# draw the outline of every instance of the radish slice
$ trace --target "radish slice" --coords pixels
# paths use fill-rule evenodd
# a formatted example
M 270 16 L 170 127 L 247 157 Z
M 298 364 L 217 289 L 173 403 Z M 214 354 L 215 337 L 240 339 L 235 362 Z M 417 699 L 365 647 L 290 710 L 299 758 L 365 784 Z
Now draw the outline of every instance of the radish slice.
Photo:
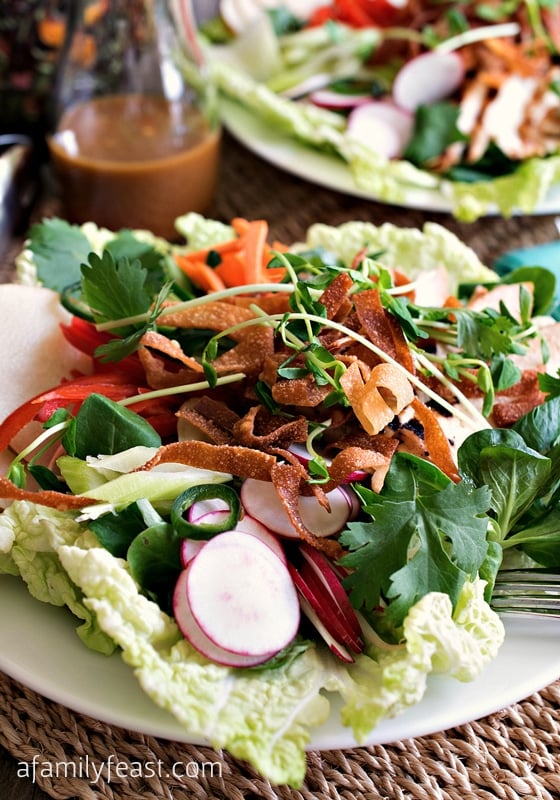
M 291 522 L 272 483 L 249 478 L 244 481 L 241 488 L 241 501 L 248 514 L 256 519 L 273 532 L 289 538 L 301 538 Z M 299 509 L 303 522 L 307 528 L 317 536 L 324 537 L 332 535 L 340 531 L 349 519 L 350 512 L 349 505 L 344 491 L 338 487 L 326 495 L 330 504 L 330 512 L 322 507 L 314 496 L 300 497 L 299 502 Z
M 410 112 L 388 101 L 372 101 L 355 108 L 348 117 L 347 130 L 348 136 L 364 144 L 387 159 L 395 158 L 401 155 L 412 135 L 414 120 Z
M 327 89 L 320 89 L 309 94 L 309 100 L 314 104 L 321 107 L 333 109 L 351 109 L 362 105 L 371 102 L 372 98 L 371 94 L 347 94 L 334 91 Z
M 351 487 L 346 485 L 343 485 L 339 487 L 345 496 L 349 506 L 349 520 L 354 520 L 358 515 L 361 509 L 361 504 L 359 498 L 356 493 Z
M 327 558 L 322 553 L 305 543 L 301 543 L 300 550 L 304 558 L 313 570 L 332 599 L 337 605 L 350 632 L 355 639 L 358 652 L 363 648 L 361 626 L 344 588 Z
M 285 565 L 288 562 L 282 545 L 278 538 L 261 523 L 249 515 L 246 515 L 238 521 L 235 530 L 255 536 L 269 546 Z
M 253 535 L 237 531 L 228 531 L 209 540 L 192 561 L 187 571 L 186 587 L 187 601 L 193 617 L 204 634 L 217 646 L 235 654 L 266 659 L 278 652 L 290 643 L 297 633 L 300 616 L 298 596 L 288 569 L 269 547 Z
M 464 82 L 465 68 L 461 56 L 455 52 L 445 52 L 431 51 L 422 54 L 408 61 L 398 72 L 393 83 L 392 94 L 395 103 L 402 108 L 413 112 L 421 105 L 427 105 L 447 98 Z
M 305 561 L 299 569 L 289 562 L 288 567 L 295 586 L 300 596 L 314 611 L 322 625 L 333 639 L 345 648 L 349 648 L 359 653 L 364 648 L 361 639 L 359 641 L 349 632 L 338 606 L 334 603 L 330 594 L 321 583 L 309 565 Z
M 341 660 L 347 663 L 353 663 L 354 659 L 350 652 L 332 636 L 323 624 L 315 611 L 305 597 L 301 596 L 300 601 L 302 611 L 312 624 L 333 653 Z
M 268 659 L 261 656 L 250 656 L 231 653 L 218 646 L 207 637 L 193 617 L 187 598 L 188 570 L 183 570 L 178 579 L 174 590 L 173 603 L 174 616 L 178 626 L 182 633 L 195 649 L 214 663 L 237 668 L 255 666 Z
M 248 515 L 240 519 L 233 530 L 238 531 L 252 535 L 259 539 L 269 547 L 281 560 L 285 565 L 286 559 L 283 547 L 278 538 L 261 523 Z M 181 548 L 181 555 L 183 566 L 186 566 L 189 562 L 199 551 L 202 547 L 196 545 L 202 545 L 206 542 L 187 538 Z M 208 512 L 199 517 L 196 521 L 202 524 L 215 524 L 220 522 L 227 517 L 227 511 L 216 510 Z
M 204 540 L 195 540 L 186 538 L 181 540 L 180 553 L 180 558 L 183 568 L 186 568 L 192 560 L 200 551 L 207 542 Z
M 212 498 L 194 502 L 188 510 L 188 518 L 189 522 L 198 522 L 204 516 L 212 512 L 221 512 L 228 511 L 229 507 L 226 501 L 220 498 Z

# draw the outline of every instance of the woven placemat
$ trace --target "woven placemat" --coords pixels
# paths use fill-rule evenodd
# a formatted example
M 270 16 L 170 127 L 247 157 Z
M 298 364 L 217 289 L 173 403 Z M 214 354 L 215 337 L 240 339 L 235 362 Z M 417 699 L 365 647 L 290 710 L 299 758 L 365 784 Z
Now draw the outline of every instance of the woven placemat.
M 272 800 L 438 800 L 466 800 L 499 798 L 505 800 L 553 800 L 560 797 L 560 681 L 516 704 L 483 719 L 436 734 L 382 746 L 309 753 L 306 780 L 300 791 L 272 785 L 247 765 L 213 749 L 172 742 L 117 728 L 72 711 L 35 693 L 5 675 L 0 675 L 0 742 L 15 759 L 37 764 L 34 780 L 52 798 L 127 800 Z M 109 761 L 113 761 L 112 775 L 106 771 Z

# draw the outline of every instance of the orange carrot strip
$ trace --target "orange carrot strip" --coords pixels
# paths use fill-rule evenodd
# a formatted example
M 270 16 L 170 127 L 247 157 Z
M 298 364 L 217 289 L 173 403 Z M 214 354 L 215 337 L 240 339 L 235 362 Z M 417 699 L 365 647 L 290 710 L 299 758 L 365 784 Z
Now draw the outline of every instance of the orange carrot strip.
M 195 285 L 208 293 L 218 291 L 223 291 L 226 287 L 224 282 L 214 269 L 202 261 L 186 259 L 181 256 L 176 256 L 176 262 L 180 268 Z
M 219 265 L 215 268 L 215 272 L 227 287 L 239 286 L 245 284 L 245 257 L 243 251 L 229 253 L 224 257 Z
M 221 255 L 238 251 L 242 248 L 242 239 L 236 237 L 236 238 L 219 243 L 205 249 L 202 249 L 181 254 L 182 258 L 195 261 L 201 261 L 206 262 L 210 252 L 216 252 Z
M 245 266 L 244 279 L 243 283 L 247 284 L 260 283 L 263 279 L 263 273 L 266 266 L 264 262 L 268 231 L 268 223 L 263 220 L 257 220 L 250 223 L 244 237 L 245 243 Z

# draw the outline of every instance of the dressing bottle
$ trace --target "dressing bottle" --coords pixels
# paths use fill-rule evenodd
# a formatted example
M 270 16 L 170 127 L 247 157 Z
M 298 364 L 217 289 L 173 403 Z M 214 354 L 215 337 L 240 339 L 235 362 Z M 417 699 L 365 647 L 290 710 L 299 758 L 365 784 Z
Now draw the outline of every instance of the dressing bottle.
M 207 213 L 217 184 L 220 133 L 213 87 L 206 79 L 190 0 L 80 0 L 70 4 L 66 42 L 60 61 L 52 125 L 48 143 L 54 173 L 58 180 L 64 214 L 71 223 L 91 221 L 111 229 L 134 228 L 147 229 L 172 241 L 177 236 L 173 220 L 190 211 Z

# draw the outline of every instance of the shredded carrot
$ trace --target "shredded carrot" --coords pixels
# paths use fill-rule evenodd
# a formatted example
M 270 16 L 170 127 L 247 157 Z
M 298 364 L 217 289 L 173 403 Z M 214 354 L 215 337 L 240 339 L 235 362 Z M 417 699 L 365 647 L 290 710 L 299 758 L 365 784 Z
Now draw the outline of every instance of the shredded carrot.
M 265 220 L 250 221 L 244 218 L 235 218 L 231 223 L 237 237 L 206 249 L 185 253 L 176 257 L 177 264 L 198 287 L 208 292 L 217 291 L 229 287 L 268 282 L 280 282 L 285 275 L 285 268 L 266 269 L 272 258 L 272 249 L 282 251 L 287 249 L 285 245 L 275 242 L 273 249 L 267 244 L 268 224 Z M 207 264 L 210 252 L 218 253 L 221 260 L 217 267 L 211 267 Z
M 196 286 L 209 293 L 223 290 L 227 287 L 221 277 L 217 274 L 216 270 L 200 259 L 192 259 L 187 256 L 177 256 L 176 261 L 179 267 Z
M 245 267 L 244 282 L 248 284 L 257 283 L 262 280 L 262 274 L 265 267 L 264 260 L 268 231 L 268 223 L 263 220 L 258 220 L 249 224 L 244 237 L 245 243 Z
M 183 254 L 183 257 L 194 260 L 200 260 L 206 262 L 210 253 L 216 253 L 223 255 L 232 252 L 237 252 L 240 248 L 240 241 L 236 236 L 236 238 L 215 244 L 208 248 L 194 251 Z
M 226 286 L 230 287 L 245 284 L 249 282 L 245 278 L 245 260 L 242 252 L 238 251 L 225 254 L 220 264 L 215 269 L 217 274 Z
M 96 24 L 109 9 L 109 4 L 108 0 L 99 0 L 99 1 L 88 6 L 84 13 L 84 20 L 86 25 L 89 26 Z

